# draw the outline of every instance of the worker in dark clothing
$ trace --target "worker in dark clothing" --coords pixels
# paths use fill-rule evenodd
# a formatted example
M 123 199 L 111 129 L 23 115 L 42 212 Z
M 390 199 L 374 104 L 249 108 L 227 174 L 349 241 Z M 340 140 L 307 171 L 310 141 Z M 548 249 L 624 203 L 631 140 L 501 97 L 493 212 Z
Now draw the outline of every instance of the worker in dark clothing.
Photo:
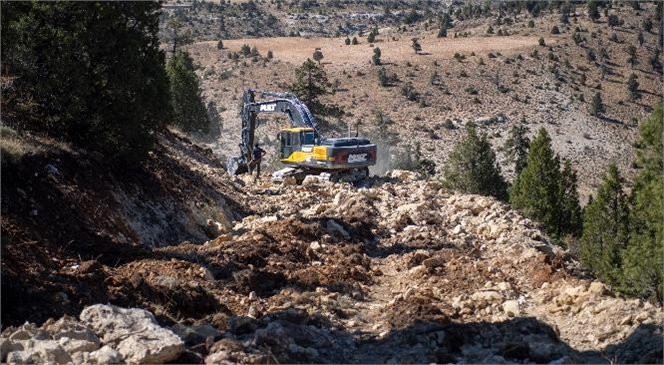
M 256 175 L 255 180 L 258 180 L 260 177 L 260 167 L 262 156 L 267 152 L 261 148 L 260 148 L 258 143 L 256 143 L 254 148 L 252 152 L 252 160 L 249 165 L 250 167 L 250 173 L 254 173 L 253 172 L 254 167 L 256 171 Z

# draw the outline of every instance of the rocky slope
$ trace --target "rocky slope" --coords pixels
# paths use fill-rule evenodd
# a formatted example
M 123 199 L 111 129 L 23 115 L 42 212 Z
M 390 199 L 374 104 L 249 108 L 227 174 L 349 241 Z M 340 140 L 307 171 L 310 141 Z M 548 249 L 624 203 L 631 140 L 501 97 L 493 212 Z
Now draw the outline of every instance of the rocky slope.
M 135 251 L 125 250 L 112 257 L 90 255 L 91 246 L 72 245 L 63 254 L 50 244 L 44 249 L 15 235 L 10 243 L 3 242 L 3 324 L 17 325 L 27 320 L 37 323 L 5 328 L 0 337 L 3 362 L 119 362 L 295 363 L 552 362 L 651 362 L 662 358 L 662 308 L 613 294 L 610 288 L 586 276 L 564 251 L 552 245 L 536 225 L 501 203 L 485 197 L 457 194 L 441 188 L 437 182 L 421 180 L 409 172 L 395 171 L 384 177 L 375 177 L 358 186 L 324 183 L 308 178 L 302 186 L 274 185 L 266 181 L 254 183 L 252 177 L 229 178 L 222 169 L 200 158 L 204 152 L 168 138 L 160 143 L 166 153 L 155 156 L 154 163 L 172 160 L 181 170 L 162 172 L 166 180 L 198 170 L 202 180 L 242 208 L 225 224 L 209 218 L 216 231 L 213 239 L 177 243 L 149 248 L 137 241 Z M 7 277 L 16 280 L 25 275 L 23 306 L 6 299 L 7 289 L 17 291 Z M 58 262 L 39 270 L 25 263 L 26 256 L 39 257 L 36 252 Z M 18 222 L 14 206 L 3 206 L 3 217 Z M 45 317 L 59 318 L 65 312 L 77 317 L 44 321 Z M 190 182 L 187 191 L 198 191 L 199 182 Z M 92 305 L 107 302 L 120 307 Z M 86 255 L 84 260 L 75 260 L 76 254 Z M 32 297 L 55 299 L 40 302 Z M 15 230 L 29 236 L 35 232 Z M 36 232 L 49 232 L 35 225 Z M 33 250 L 19 255 L 21 248 Z

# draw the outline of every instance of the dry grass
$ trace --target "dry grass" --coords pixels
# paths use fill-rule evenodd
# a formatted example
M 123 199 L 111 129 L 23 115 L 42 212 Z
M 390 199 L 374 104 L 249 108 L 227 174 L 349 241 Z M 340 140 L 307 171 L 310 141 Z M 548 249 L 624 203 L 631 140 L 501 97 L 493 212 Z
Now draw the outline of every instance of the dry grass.
M 15 163 L 27 156 L 45 153 L 52 150 L 71 152 L 71 148 L 67 143 L 48 138 L 37 136 L 27 133 L 19 133 L 16 130 L 5 125 L 0 125 L 0 156 L 3 163 L 7 162 L 11 162 Z

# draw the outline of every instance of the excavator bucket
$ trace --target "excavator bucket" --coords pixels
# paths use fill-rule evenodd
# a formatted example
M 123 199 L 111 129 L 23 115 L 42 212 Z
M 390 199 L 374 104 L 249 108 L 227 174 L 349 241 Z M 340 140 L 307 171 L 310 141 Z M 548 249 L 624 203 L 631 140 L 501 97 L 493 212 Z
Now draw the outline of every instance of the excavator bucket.
M 240 158 L 238 157 L 229 157 L 227 163 L 227 170 L 229 174 L 229 175 L 233 176 L 243 174 L 248 172 L 248 167 L 246 163 L 242 162 Z

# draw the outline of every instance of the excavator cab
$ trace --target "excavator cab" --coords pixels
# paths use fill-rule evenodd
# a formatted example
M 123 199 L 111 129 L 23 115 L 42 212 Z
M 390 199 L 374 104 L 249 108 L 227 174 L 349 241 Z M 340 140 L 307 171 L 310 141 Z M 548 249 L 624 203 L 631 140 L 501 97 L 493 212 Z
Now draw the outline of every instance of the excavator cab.
M 288 128 L 280 131 L 278 138 L 280 145 L 280 152 L 279 156 L 281 160 L 288 159 L 295 152 L 305 149 L 311 150 L 316 142 L 317 139 L 315 131 L 311 128 Z

